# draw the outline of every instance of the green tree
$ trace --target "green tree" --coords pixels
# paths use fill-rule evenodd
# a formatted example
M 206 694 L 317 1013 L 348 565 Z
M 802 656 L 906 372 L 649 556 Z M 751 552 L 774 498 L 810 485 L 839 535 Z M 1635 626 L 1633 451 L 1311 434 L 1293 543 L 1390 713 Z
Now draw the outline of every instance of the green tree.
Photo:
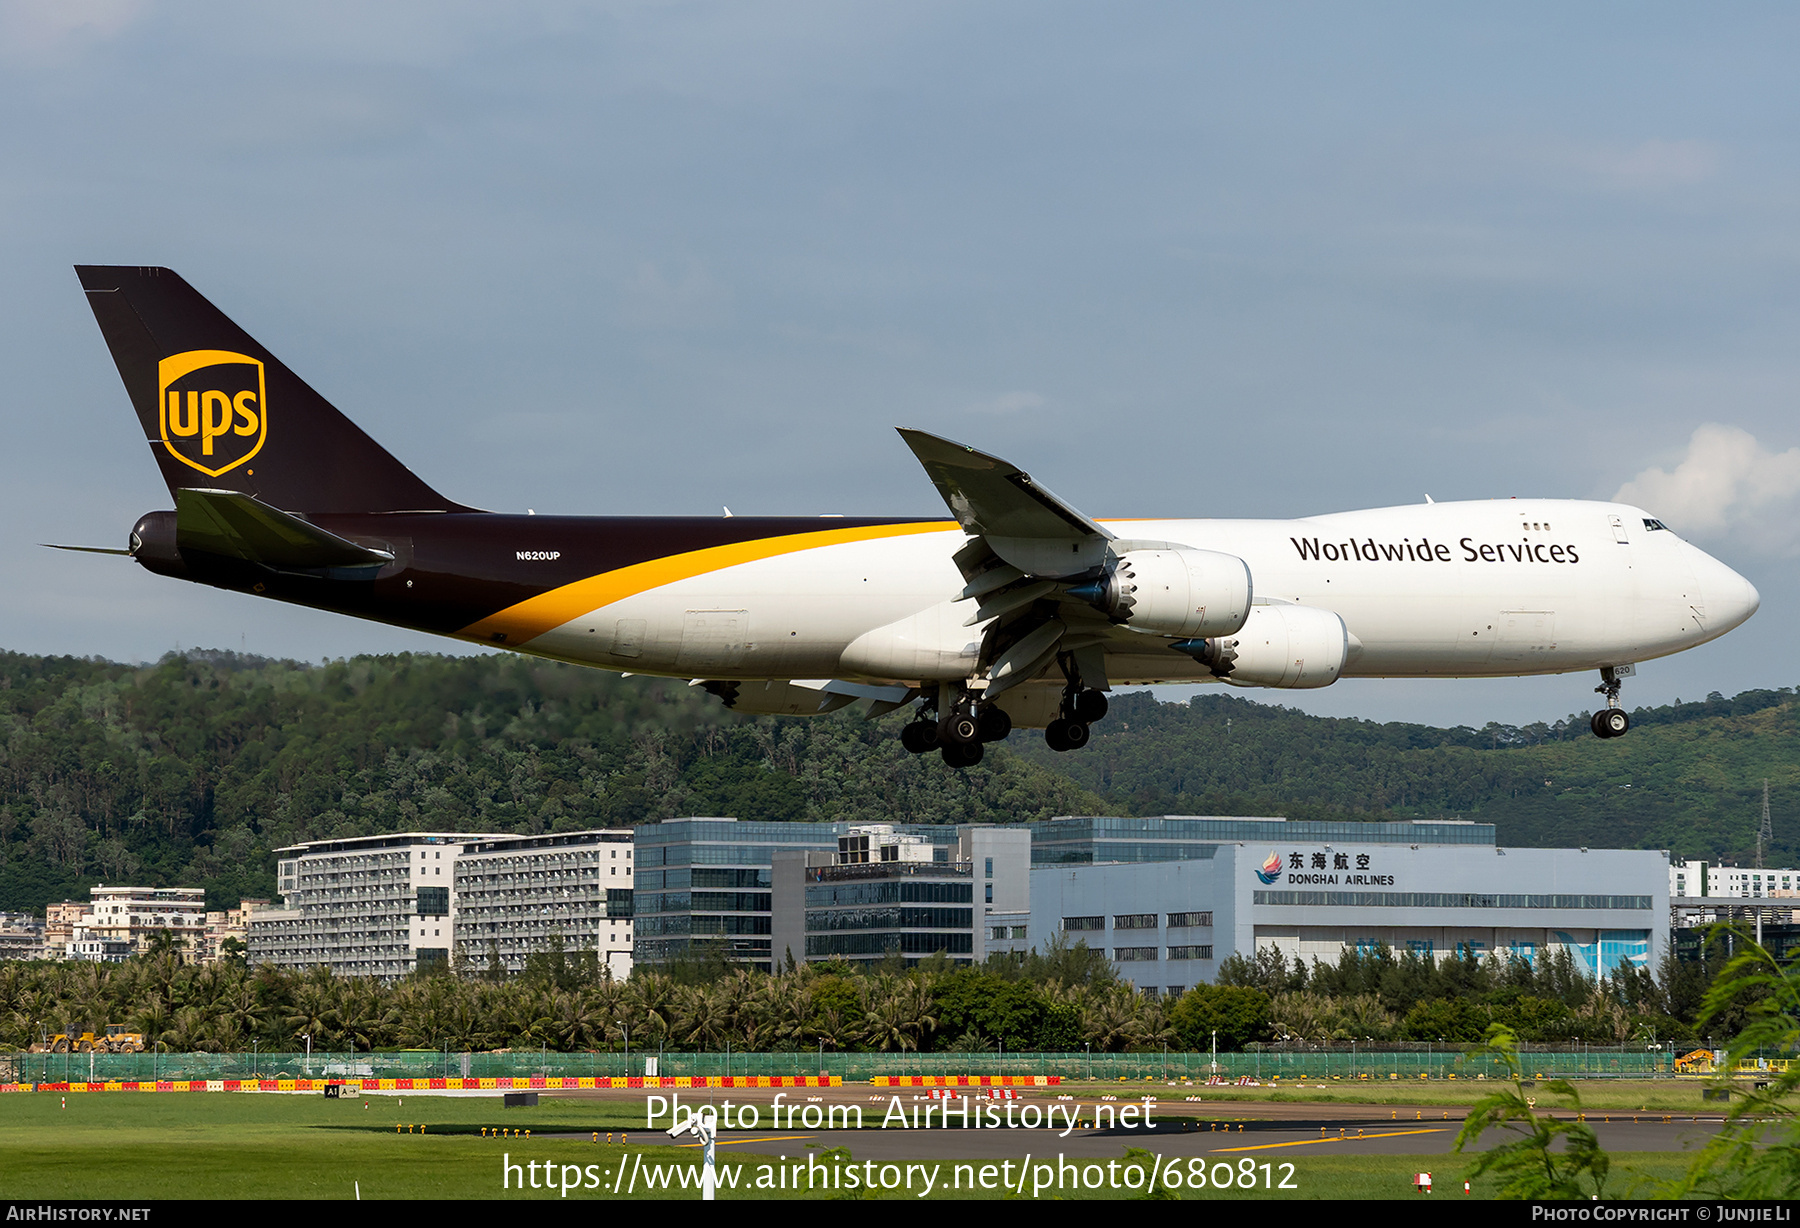
M 143 956 L 149 960 L 172 959 L 181 962 L 186 951 L 182 941 L 171 929 L 163 928 L 152 932 L 146 937 Z
M 1717 1197 L 1786 1200 L 1800 1196 L 1800 1119 L 1792 1095 L 1800 1086 L 1800 1061 L 1790 1060 L 1763 1085 L 1734 1098 L 1723 1128 L 1701 1150 L 1685 1176 L 1672 1190 L 1675 1196 L 1708 1195 Z M 1736 1093 L 1743 1089 L 1730 1079 L 1733 1069 L 1770 1051 L 1790 1057 L 1800 1038 L 1800 958 L 1784 963 L 1740 933 L 1739 952 L 1727 964 L 1706 995 L 1699 1022 L 1701 1030 L 1727 1019 L 1744 1020 L 1726 1048 L 1727 1058 L 1718 1078 Z
M 1507 1066 L 1513 1086 L 1480 1099 L 1471 1111 L 1453 1147 L 1458 1153 L 1477 1143 L 1489 1130 L 1500 1129 L 1515 1136 L 1480 1153 L 1470 1173 L 1472 1178 L 1494 1171 L 1502 1180 L 1500 1196 L 1507 1199 L 1585 1199 L 1604 1196 L 1610 1161 L 1590 1126 L 1578 1120 L 1537 1113 L 1534 1098 L 1525 1094 L 1514 1034 L 1502 1024 L 1489 1027 L 1484 1046 L 1475 1052 L 1499 1056 Z M 1579 1108 L 1579 1096 L 1568 1080 L 1554 1079 L 1544 1085 L 1548 1091 L 1568 1099 L 1571 1107 Z
M 1169 1022 L 1185 1048 L 1195 1051 L 1210 1050 L 1215 1030 L 1220 1050 L 1239 1050 L 1253 1041 L 1267 1041 L 1271 1035 L 1271 1000 L 1263 990 L 1239 986 L 1203 985 L 1187 991 L 1169 1011 Z

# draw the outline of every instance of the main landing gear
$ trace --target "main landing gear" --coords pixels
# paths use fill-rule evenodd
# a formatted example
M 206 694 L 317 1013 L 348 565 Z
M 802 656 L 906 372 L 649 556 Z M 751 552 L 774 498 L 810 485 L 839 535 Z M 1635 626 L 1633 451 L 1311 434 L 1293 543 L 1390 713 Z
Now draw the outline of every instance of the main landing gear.
M 986 744 L 1003 740 L 1012 732 L 1012 718 L 995 703 L 983 702 L 982 694 L 959 684 L 942 684 L 936 696 L 928 696 L 920 706 L 915 720 L 903 727 L 900 737 L 904 749 L 916 755 L 938 750 L 949 767 L 971 767 L 983 760 Z M 1080 749 L 1089 741 L 1089 725 L 1106 717 L 1109 701 L 1101 691 L 1083 687 L 1071 659 L 1063 661 L 1066 683 L 1056 717 L 1045 729 L 1045 742 L 1058 752 Z
M 971 692 L 959 687 L 953 692 L 927 701 L 914 721 L 903 728 L 901 738 L 903 747 L 911 753 L 923 754 L 937 748 L 948 766 L 959 768 L 974 766 L 984 758 L 986 743 L 1005 739 L 1012 730 L 1011 717 L 996 705 L 979 703 Z
M 1105 717 L 1109 706 L 1106 696 L 1098 690 L 1084 689 L 1070 659 L 1062 662 L 1067 681 L 1058 718 L 1050 722 L 1045 731 L 1045 741 L 1054 751 L 1063 752 L 1080 749 L 1088 743 L 1090 735 L 1089 726 Z
M 1623 735 L 1629 730 L 1630 724 L 1629 716 L 1620 704 L 1621 678 L 1620 672 L 1613 667 L 1605 667 L 1601 669 L 1602 685 L 1595 688 L 1596 693 L 1606 697 L 1606 707 L 1594 713 L 1591 719 L 1591 729 L 1596 736 L 1603 738 L 1615 738 Z

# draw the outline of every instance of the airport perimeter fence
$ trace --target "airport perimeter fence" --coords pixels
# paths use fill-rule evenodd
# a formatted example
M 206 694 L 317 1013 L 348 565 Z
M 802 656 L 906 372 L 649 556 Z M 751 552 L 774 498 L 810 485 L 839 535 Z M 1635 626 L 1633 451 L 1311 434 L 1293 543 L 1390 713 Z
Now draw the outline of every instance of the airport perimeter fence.
M 1096 1053 L 837 1053 L 814 1050 L 770 1052 L 573 1052 L 515 1050 L 506 1052 L 206 1053 L 67 1054 L 17 1053 L 0 1056 L 0 1081 L 45 1082 L 89 1079 L 119 1081 L 267 1078 L 611 1077 L 644 1075 L 647 1057 L 656 1057 L 658 1074 L 667 1077 L 836 1075 L 851 1083 L 882 1076 L 1003 1075 L 1059 1075 L 1065 1080 L 1199 1082 L 1209 1079 L 1393 1081 L 1506 1076 L 1505 1065 L 1492 1055 L 1450 1050 L 1377 1050 L 1273 1050 L 1225 1053 L 1190 1052 Z M 1553 1051 L 1531 1048 L 1518 1054 L 1526 1077 L 1668 1077 L 1671 1073 L 1668 1052 L 1594 1047 Z

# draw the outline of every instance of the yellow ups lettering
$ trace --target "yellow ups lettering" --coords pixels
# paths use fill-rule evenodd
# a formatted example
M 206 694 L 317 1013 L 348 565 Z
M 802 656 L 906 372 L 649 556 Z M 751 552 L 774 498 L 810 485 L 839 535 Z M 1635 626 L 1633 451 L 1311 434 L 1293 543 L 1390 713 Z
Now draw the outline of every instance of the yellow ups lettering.
M 251 462 L 267 441 L 269 413 L 263 360 L 229 350 L 186 350 L 158 360 L 157 371 L 162 444 L 170 457 L 213 478 Z
M 215 390 L 206 390 L 201 396 L 203 438 L 202 453 L 206 456 L 214 455 L 213 440 L 229 430 L 232 418 L 232 401 L 225 393 Z M 218 409 L 218 418 L 214 417 L 214 407 Z
M 185 416 L 181 412 L 181 393 L 177 390 L 170 390 L 168 394 L 168 408 L 169 430 L 173 434 L 186 437 L 196 435 L 199 431 L 199 394 L 193 390 L 186 393 L 187 410 Z

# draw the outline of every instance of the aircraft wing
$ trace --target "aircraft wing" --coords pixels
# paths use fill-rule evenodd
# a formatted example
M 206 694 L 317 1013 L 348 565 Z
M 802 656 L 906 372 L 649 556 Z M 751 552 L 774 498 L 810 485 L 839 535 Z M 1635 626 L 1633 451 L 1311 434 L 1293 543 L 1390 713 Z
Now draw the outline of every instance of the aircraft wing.
M 969 533 L 984 538 L 996 556 L 1030 576 L 1067 577 L 1084 573 L 1101 564 L 1113 534 L 1053 494 L 1017 467 L 997 457 L 923 431 L 903 427 L 898 432 L 917 457 L 960 525 Z
M 1072 583 L 1092 580 L 1104 567 L 1114 535 L 1005 460 L 926 432 L 904 428 L 899 431 L 971 540 L 954 557 L 967 582 L 958 599 L 975 602 L 966 625 L 986 624 L 979 660 L 990 698 L 1053 671 L 1089 687 L 1107 688 L 1103 655 L 1112 624 L 1087 601 L 1069 592 Z

